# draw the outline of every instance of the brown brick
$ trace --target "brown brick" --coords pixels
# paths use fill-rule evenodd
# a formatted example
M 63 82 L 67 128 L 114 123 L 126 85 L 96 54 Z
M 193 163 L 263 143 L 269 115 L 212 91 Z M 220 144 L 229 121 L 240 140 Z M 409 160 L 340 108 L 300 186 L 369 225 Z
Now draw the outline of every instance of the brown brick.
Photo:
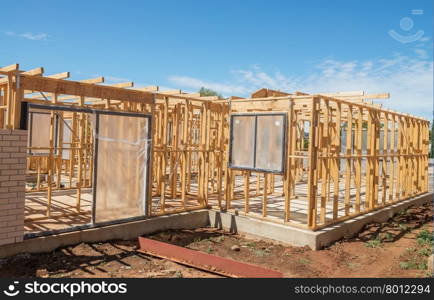
M 17 159 L 19 164 L 23 164 L 26 168 L 27 159 L 25 157 L 23 158 L 14 158 Z
M 15 238 L 7 238 L 5 239 L 0 239 L 0 245 L 4 245 L 8 244 L 15 243 Z
M 3 187 L 13 187 L 17 186 L 17 181 L 7 181 L 5 182 L 0 182 L 0 186 Z
M 15 209 L 16 207 L 16 205 L 14 204 L 0 204 L 0 210 L 6 210 Z
M 13 164 L 9 165 L 10 167 L 10 169 L 17 169 L 19 170 L 24 169 L 26 168 L 26 164 Z
M 20 215 L 22 214 L 24 210 L 23 211 L 23 206 L 22 208 L 18 208 L 10 210 L 8 210 L 8 211 L 10 215 L 16 215 L 14 216 Z
M 19 148 L 25 147 L 23 148 L 27 147 L 27 141 L 12 141 L 11 144 L 11 146 L 16 147 L 21 147 Z
M 27 138 L 28 132 L 24 130 L 0 130 L 0 244 L 9 244 L 23 241 L 24 227 L 25 187 L 25 179 L 27 159 Z
M 13 175 L 9 176 L 10 178 L 10 180 L 25 181 L 25 175 Z
M 10 237 L 8 234 L 10 233 L 8 232 L 2 232 L 4 233 L 0 233 L 0 240 Z
M 5 158 L 10 158 L 11 157 L 11 153 L 4 152 L 0 152 L 0 159 Z
M 20 152 L 22 153 L 10 153 L 10 157 L 13 158 L 25 158 L 27 157 L 27 153 L 26 153 Z
M 0 182 L 9 181 L 10 180 L 10 176 L 6 176 L 0 175 Z
M 6 187 L 6 188 L 0 188 L 0 199 L 16 198 L 17 197 L 17 193 L 11 192 L 10 193 L 9 188 Z M 7 189 L 7 192 L 6 190 Z
M 8 222 L 8 226 L 9 226 L 9 222 L 17 221 L 15 220 L 17 219 L 15 215 L 13 216 L 4 216 L 0 217 L 0 221 L 6 221 Z M 11 226 L 13 225 L 12 223 Z
M 4 137 L 3 135 L 3 140 L 8 141 L 17 141 L 19 140 L 19 136 L 13 135 L 5 135 Z
M 15 129 L 17 130 L 13 130 L 13 134 L 22 135 L 28 136 L 26 135 L 28 135 L 28 131 L 26 130 L 19 129 L 21 130 Z
M 18 227 L 16 226 L 9 226 L 7 227 L 0 227 L 0 232 L 1 234 L 15 231 L 19 231 L 15 229 Z
M 18 231 L 12 231 L 14 232 L 9 232 L 7 235 L 7 237 L 16 237 L 22 235 L 22 232 Z
M 5 158 L 1 160 L 1 163 L 4 164 L 17 164 L 19 163 L 19 159 L 17 158 Z
M 8 129 L 0 129 L 0 135 L 9 135 L 11 134 L 12 130 Z
M 7 222 L 7 226 L 23 226 L 24 224 L 24 218 L 20 218 L 19 220 L 12 220 Z
M 15 186 L 7 188 L 9 189 L 9 192 L 20 192 L 25 191 L 24 186 L 24 185 L 20 186 Z
M 16 175 L 18 174 L 18 170 L 0 170 L 0 175 Z
M 25 207 L 25 203 L 24 199 L 17 199 L 17 201 L 15 202 L 10 202 L 8 203 L 13 203 L 15 204 L 17 209 L 19 208 L 21 209 Z
M 16 147 L 2 147 L 1 150 L 3 152 L 18 152 L 18 149 L 20 148 Z

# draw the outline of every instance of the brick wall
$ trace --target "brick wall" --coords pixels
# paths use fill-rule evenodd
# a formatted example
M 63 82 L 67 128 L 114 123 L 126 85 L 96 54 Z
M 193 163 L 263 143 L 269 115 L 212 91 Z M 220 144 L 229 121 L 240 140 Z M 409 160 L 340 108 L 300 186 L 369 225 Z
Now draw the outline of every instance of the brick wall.
M 24 227 L 25 182 L 26 162 L 27 130 L 10 130 L 0 129 L 0 245 L 19 242 L 23 241 Z

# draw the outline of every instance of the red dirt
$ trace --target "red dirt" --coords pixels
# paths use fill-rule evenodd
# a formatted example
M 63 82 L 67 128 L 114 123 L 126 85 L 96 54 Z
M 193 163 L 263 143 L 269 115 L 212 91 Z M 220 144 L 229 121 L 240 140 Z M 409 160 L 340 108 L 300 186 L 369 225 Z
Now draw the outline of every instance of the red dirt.
M 202 228 L 194 230 L 168 231 L 148 236 L 154 239 L 228 258 L 261 266 L 283 272 L 286 277 L 426 277 L 430 275 L 426 269 L 427 259 L 432 252 L 432 243 L 420 237 L 432 235 L 432 205 L 427 205 L 403 211 L 387 222 L 369 224 L 354 238 L 342 240 L 323 250 L 314 251 L 306 247 L 293 247 L 233 234 L 210 228 Z M 114 242 L 83 244 L 62 248 L 48 254 L 29 254 L 19 255 L 6 259 L 0 259 L 0 277 L 219 277 L 219 276 L 175 263 L 170 261 L 149 256 L 137 252 L 137 241 L 112 241 Z M 233 245 L 239 246 L 239 251 L 230 250 Z

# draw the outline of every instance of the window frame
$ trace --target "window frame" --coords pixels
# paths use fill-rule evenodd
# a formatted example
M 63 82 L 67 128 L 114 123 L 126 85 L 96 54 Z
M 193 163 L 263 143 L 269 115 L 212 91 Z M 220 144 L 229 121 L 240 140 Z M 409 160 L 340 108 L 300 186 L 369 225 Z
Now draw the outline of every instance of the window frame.
M 287 122 L 287 113 L 283 112 L 272 112 L 268 113 L 234 113 L 230 114 L 230 127 L 229 152 L 228 167 L 232 169 L 239 170 L 257 171 L 258 172 L 278 174 L 284 174 L 286 169 L 287 138 L 288 123 Z M 262 116 L 282 116 L 283 122 L 282 130 L 283 130 L 282 152 L 281 165 L 279 170 L 256 168 L 257 147 L 258 121 L 258 117 Z M 233 153 L 233 142 L 234 136 L 233 127 L 235 117 L 254 117 L 254 135 L 253 162 L 254 168 L 247 167 L 243 167 L 234 165 L 232 161 Z
M 29 149 L 27 149 L 27 154 L 30 156 L 49 156 L 50 150 L 41 150 L 45 152 L 39 152 L 35 153 L 34 150 L 32 152 L 32 145 L 33 127 L 34 123 L 33 118 L 34 114 L 51 115 L 51 114 L 52 113 L 39 110 L 29 110 L 28 113 L 28 145 Z M 54 126 L 53 149 L 54 147 L 53 155 L 57 155 L 58 150 L 59 130 L 59 117 L 56 113 L 55 118 Z

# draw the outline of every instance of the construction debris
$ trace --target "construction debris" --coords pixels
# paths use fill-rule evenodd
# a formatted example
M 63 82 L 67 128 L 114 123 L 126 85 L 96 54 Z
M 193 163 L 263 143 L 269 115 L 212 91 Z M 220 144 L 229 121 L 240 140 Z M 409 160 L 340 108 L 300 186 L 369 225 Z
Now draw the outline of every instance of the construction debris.
M 210 272 L 229 277 L 254 278 L 278 278 L 283 277 L 283 273 L 263 268 L 259 266 L 243 263 L 229 259 L 205 253 L 177 246 L 142 237 L 139 237 L 139 249 L 138 251 L 146 254 L 163 258 Z

